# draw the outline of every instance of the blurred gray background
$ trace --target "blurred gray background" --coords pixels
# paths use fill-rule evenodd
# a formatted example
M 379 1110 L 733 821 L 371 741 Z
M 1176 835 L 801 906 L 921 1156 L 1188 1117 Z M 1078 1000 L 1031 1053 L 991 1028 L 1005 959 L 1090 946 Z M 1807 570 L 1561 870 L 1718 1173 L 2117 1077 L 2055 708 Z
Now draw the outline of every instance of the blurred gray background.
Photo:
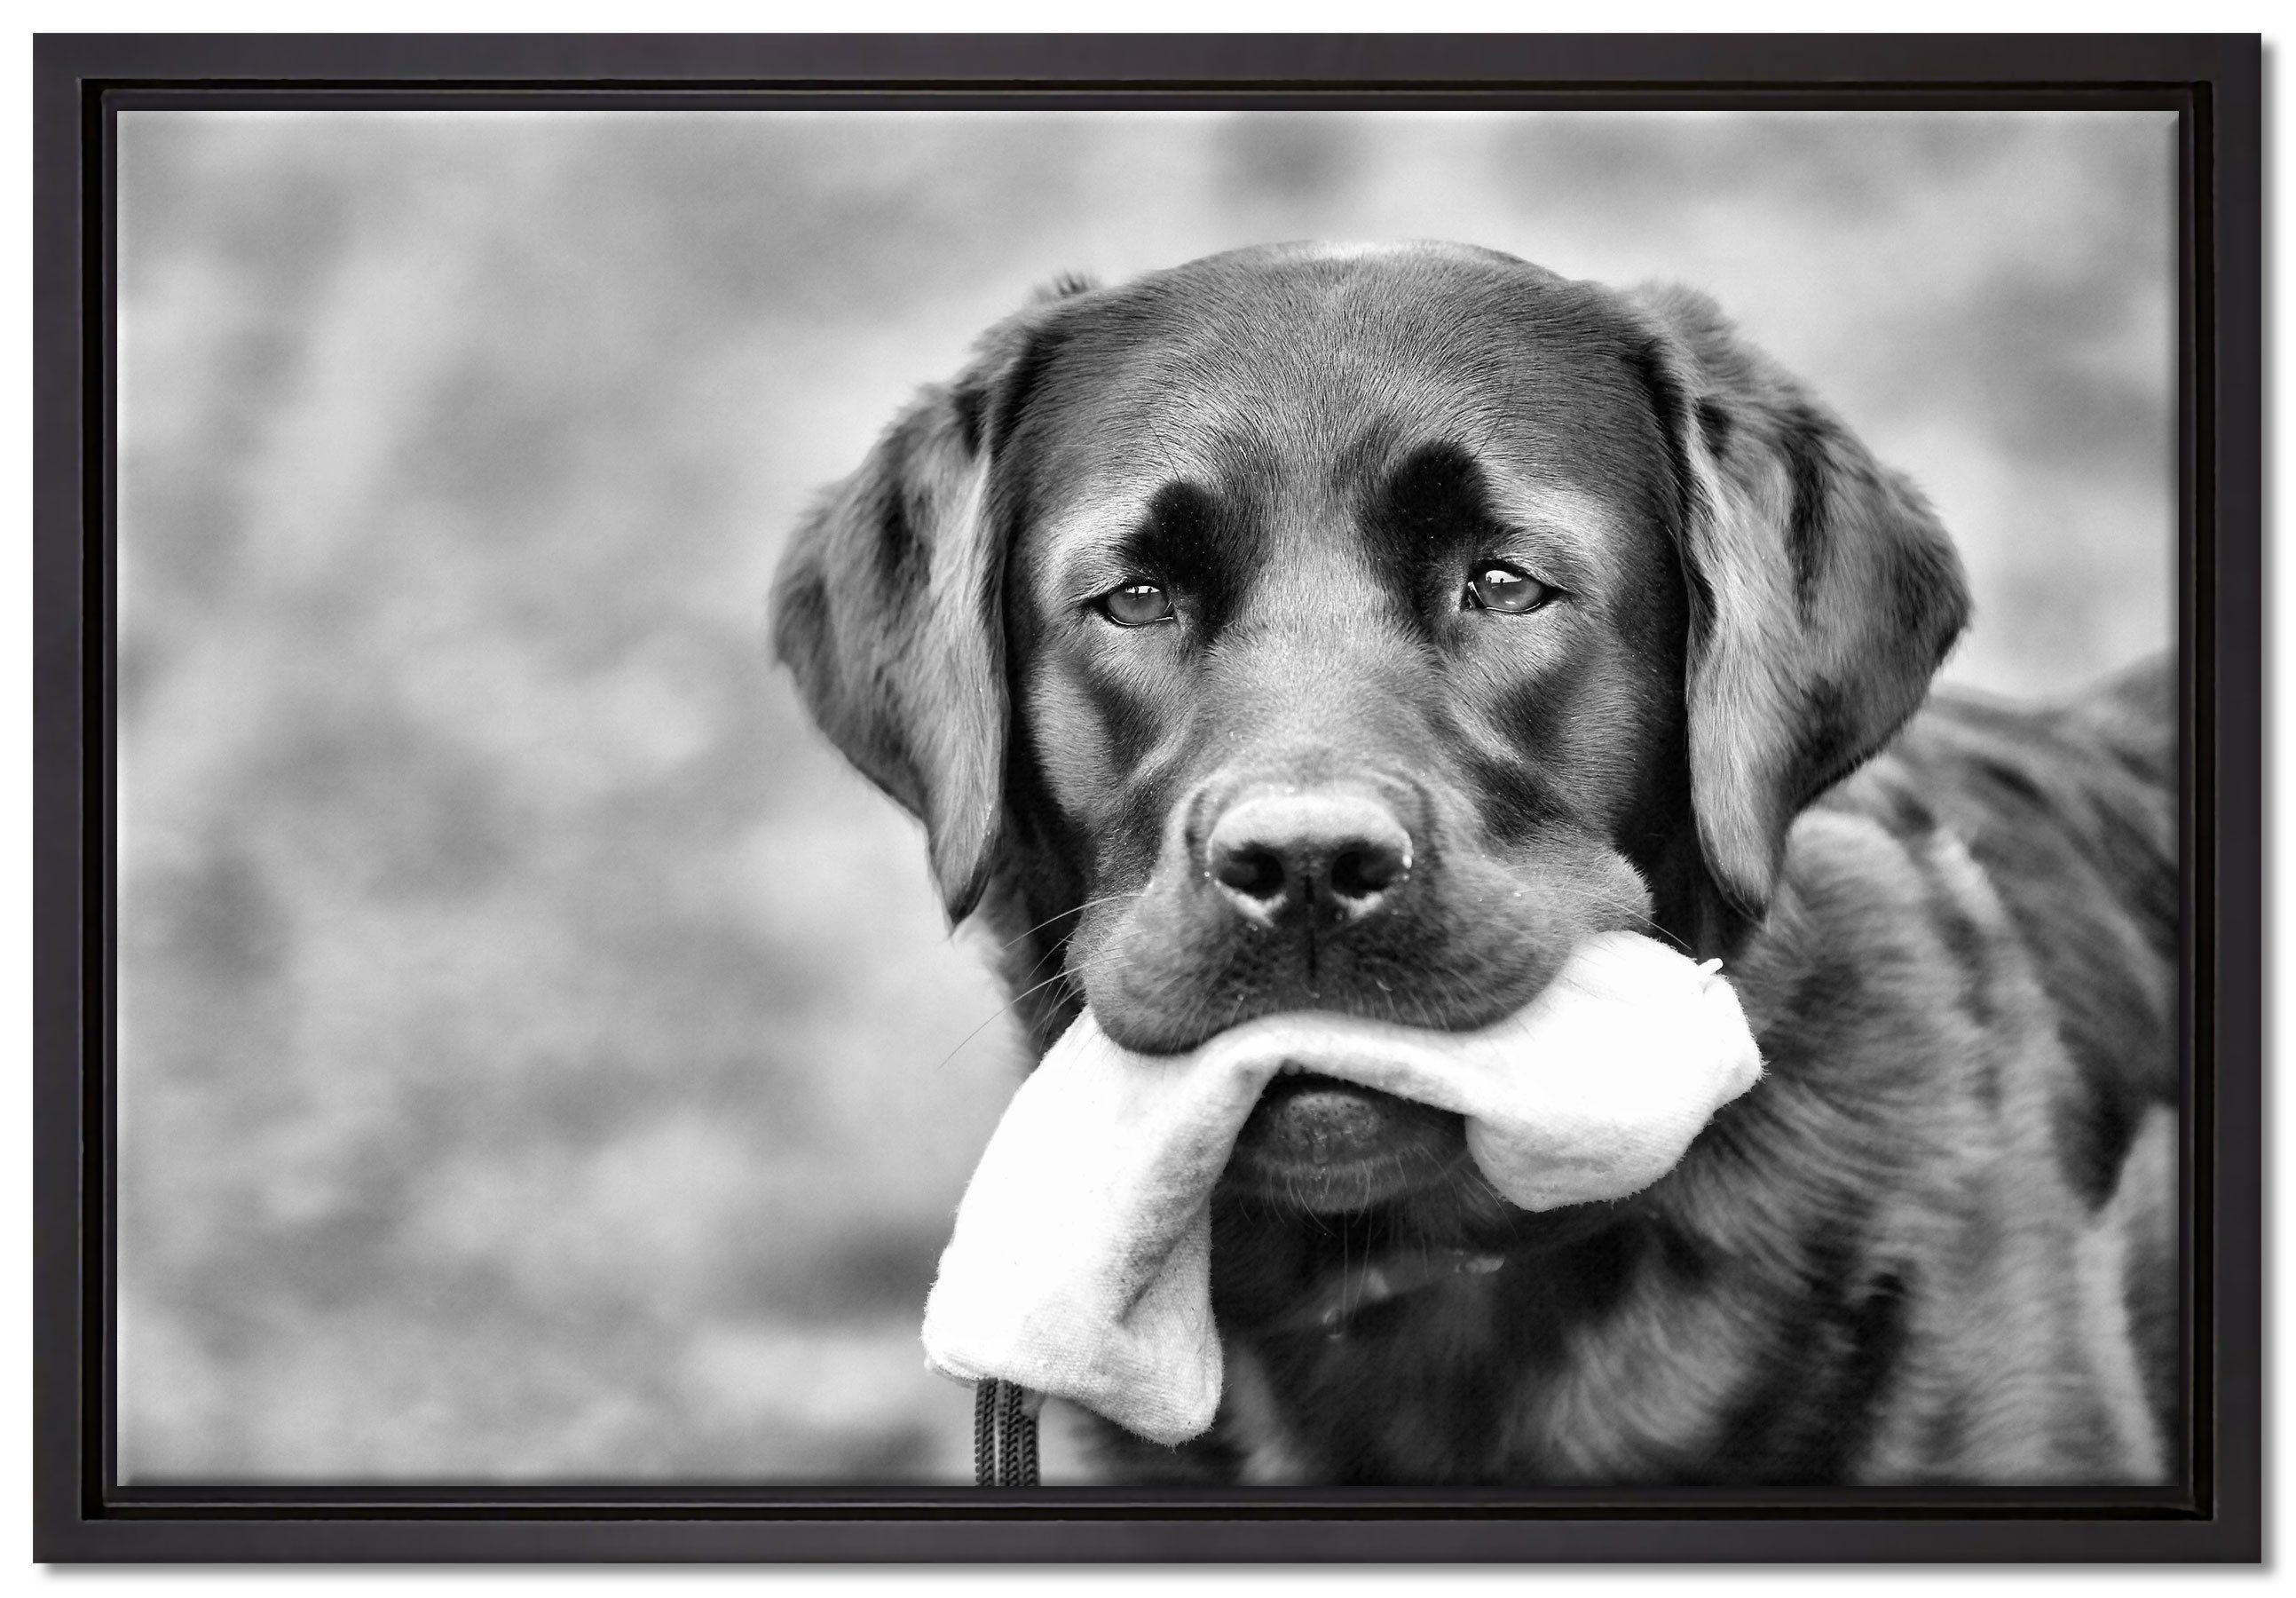
M 815 736 L 763 647 L 763 598 L 782 540 L 815 490 L 849 469 L 914 384 L 952 374 L 975 333 L 1063 268 L 1113 278 L 1240 244 L 1297 237 L 1464 239 L 1577 276 L 1699 284 L 1933 496 L 1972 570 L 1980 616 L 1948 676 L 2007 693 L 2049 693 L 2170 641 L 2173 622 L 2173 121 L 2166 114 L 129 114 L 120 118 L 119 1459 L 125 1479 L 958 1479 L 969 1468 L 969 1396 L 922 1371 L 916 1321 L 953 1204 L 1015 1077 L 1014 1049 L 974 947 L 940 924 L 915 830 Z

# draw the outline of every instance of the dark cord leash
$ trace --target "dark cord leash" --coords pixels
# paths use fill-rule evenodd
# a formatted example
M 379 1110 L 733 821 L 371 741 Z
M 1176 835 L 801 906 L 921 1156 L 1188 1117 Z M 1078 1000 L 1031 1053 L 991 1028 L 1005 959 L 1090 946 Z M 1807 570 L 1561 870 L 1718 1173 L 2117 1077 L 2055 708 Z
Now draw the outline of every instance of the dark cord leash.
M 1034 1487 L 1038 1485 L 1038 1428 L 1027 1391 L 1017 1384 L 992 1378 L 976 1383 L 974 1454 L 976 1487 Z

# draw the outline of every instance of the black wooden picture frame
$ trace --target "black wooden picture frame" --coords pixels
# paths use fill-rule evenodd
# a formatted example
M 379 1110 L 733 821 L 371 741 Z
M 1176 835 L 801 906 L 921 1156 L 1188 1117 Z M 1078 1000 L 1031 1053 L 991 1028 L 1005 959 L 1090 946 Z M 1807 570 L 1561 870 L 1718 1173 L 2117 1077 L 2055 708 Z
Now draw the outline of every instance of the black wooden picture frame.
M 42 37 L 35 46 L 36 1558 L 44 1561 L 2253 1561 L 2261 1556 L 2261 73 L 2253 37 Z M 111 119 L 123 106 L 1798 107 L 2175 109 L 2181 125 L 2180 577 L 2184 719 L 2186 1314 L 2192 1454 L 2174 1489 L 1293 1491 L 430 1487 L 123 1487 L 113 1479 L 111 1339 Z

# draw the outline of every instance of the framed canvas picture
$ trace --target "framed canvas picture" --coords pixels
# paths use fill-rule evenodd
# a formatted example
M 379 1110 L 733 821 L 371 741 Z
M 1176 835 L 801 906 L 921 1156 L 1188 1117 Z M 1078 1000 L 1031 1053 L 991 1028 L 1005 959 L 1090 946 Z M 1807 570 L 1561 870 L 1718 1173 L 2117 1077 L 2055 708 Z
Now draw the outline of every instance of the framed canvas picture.
M 42 1560 L 2252 1560 L 2259 1556 L 2259 49 L 2240 37 L 87 37 L 37 41 L 37 1544 Z

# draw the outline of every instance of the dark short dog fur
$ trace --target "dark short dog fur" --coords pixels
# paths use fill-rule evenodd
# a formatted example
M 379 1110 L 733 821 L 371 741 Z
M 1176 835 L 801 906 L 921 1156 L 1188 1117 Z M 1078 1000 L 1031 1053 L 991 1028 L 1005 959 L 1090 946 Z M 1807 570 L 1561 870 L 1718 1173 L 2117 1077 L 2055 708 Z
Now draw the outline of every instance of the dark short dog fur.
M 1667 1178 L 1630 1201 L 1532 1215 L 1501 1203 L 1467 1162 L 1456 1118 L 1311 1076 L 1263 1100 L 1215 1198 L 1215 1304 L 1228 1349 L 1227 1396 L 1215 1431 L 1177 1452 L 1110 1436 L 1104 1462 L 1119 1477 L 1259 1482 L 2033 1482 L 2166 1479 L 2183 1447 L 2177 1380 L 2176 715 L 2165 666 L 2044 709 L 1926 696 L 1968 613 L 1959 561 L 1920 496 L 1688 292 L 1610 292 L 1476 249 L 1249 250 L 1107 289 L 1065 283 L 991 332 L 953 383 L 927 390 L 796 535 L 776 590 L 778 646 L 821 725 L 864 772 L 923 820 L 947 909 L 986 922 L 1039 1052 L 1088 1004 L 1111 1037 L 1144 1051 L 1178 1050 L 1254 1014 L 1316 1006 L 1463 1029 L 1518 1009 L 1585 935 L 1628 927 L 1726 960 L 1767 1065 Z

